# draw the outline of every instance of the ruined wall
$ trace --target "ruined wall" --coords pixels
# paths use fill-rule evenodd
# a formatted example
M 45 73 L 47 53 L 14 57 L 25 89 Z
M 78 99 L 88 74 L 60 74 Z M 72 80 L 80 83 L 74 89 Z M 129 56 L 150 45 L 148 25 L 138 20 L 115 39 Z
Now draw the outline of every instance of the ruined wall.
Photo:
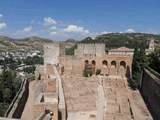
M 90 43 L 86 44 L 81 43 L 77 45 L 77 49 L 75 51 L 75 56 L 91 55 L 96 56 L 100 56 L 105 55 L 105 44 L 96 43 L 92 43 L 88 44 Z
M 62 80 L 58 71 L 56 67 L 54 65 L 53 69 L 54 68 L 55 73 L 58 84 L 58 98 L 59 102 L 58 103 L 59 115 L 59 119 L 62 120 L 66 120 L 67 116 L 66 111 L 66 105 L 65 101 L 67 101 L 65 99 L 63 87 L 62 82 Z
M 120 76 L 129 77 L 131 76 L 132 64 L 133 54 L 127 54 L 127 53 L 132 51 L 133 53 L 133 50 L 124 47 L 117 49 L 115 49 L 117 54 L 110 54 L 106 53 L 105 48 L 105 44 L 101 43 L 87 43 L 89 44 L 84 43 L 80 43 L 77 45 L 77 49 L 75 51 L 75 55 L 73 56 L 66 56 L 60 57 L 60 62 L 64 67 L 64 72 L 68 74 L 76 74 L 83 75 L 84 70 L 86 65 L 91 66 L 93 69 L 93 73 L 96 73 L 96 70 L 101 70 L 101 74 L 108 75 Z M 120 54 L 122 50 L 124 54 Z
M 64 67 L 64 72 L 70 74 L 78 74 L 82 75 L 85 65 L 85 61 L 88 61 L 90 65 L 94 61 L 95 63 L 95 68 L 96 70 L 99 69 L 102 71 L 102 74 L 118 75 L 124 75 L 124 77 L 127 73 L 127 70 L 130 74 L 131 73 L 132 65 L 132 56 L 122 55 L 106 55 L 108 54 L 101 56 L 68 56 L 62 57 L 60 58 L 60 62 Z M 104 66 L 103 62 L 106 61 L 106 66 Z M 122 63 L 123 61 L 124 65 L 120 63 Z M 113 64 L 115 63 L 116 65 Z
M 34 119 L 39 118 L 40 114 L 43 113 L 44 113 L 44 111 L 46 108 L 53 112 L 54 116 L 53 116 L 55 120 L 58 120 L 58 108 L 57 103 L 53 104 L 54 103 L 37 103 L 39 104 L 35 104 L 33 108 L 34 114 L 34 118 L 36 118 Z
M 158 78 L 158 75 L 154 75 L 152 72 L 147 69 L 145 69 L 144 72 L 143 77 L 141 90 L 142 96 L 143 96 L 146 103 L 152 115 L 155 120 L 159 120 L 160 118 L 160 113 L 159 115 L 160 111 L 160 74 Z
M 61 59 L 60 62 L 62 66 L 63 64 L 64 68 L 64 72 L 68 74 L 82 74 L 83 72 L 82 73 L 84 66 L 84 62 L 83 64 L 84 61 L 80 58 L 78 58 L 74 56 L 67 56 L 59 58 Z
M 34 96 L 35 94 L 34 101 L 34 106 L 33 108 L 34 118 L 41 118 L 46 116 L 45 112 L 45 108 L 46 109 L 53 112 L 54 116 L 53 116 L 55 120 L 58 120 L 58 118 L 62 118 L 59 120 L 66 120 L 66 111 L 65 100 L 63 90 L 62 83 L 59 72 L 58 71 L 60 66 L 58 63 L 57 65 L 46 63 L 44 67 L 42 67 L 46 70 L 42 71 L 38 71 L 37 69 L 37 74 L 42 74 L 41 79 L 39 82 L 39 84 L 36 84 L 35 91 Z M 44 71 L 44 75 L 43 73 Z
M 53 114 L 54 119 L 57 120 L 58 118 L 58 93 L 57 89 L 58 85 L 58 81 L 56 79 L 55 73 L 53 67 L 55 65 L 51 64 L 47 64 L 42 68 L 46 70 L 40 71 L 37 70 L 38 73 L 41 74 L 41 78 L 38 82 L 37 80 L 36 86 L 34 86 L 34 100 L 33 111 L 34 119 L 42 118 L 41 119 L 46 117 L 48 113 L 46 113 L 46 109 L 48 112 L 52 112 Z
M 60 53 L 60 49 L 59 44 L 53 43 L 55 44 L 45 44 L 44 47 L 44 64 L 57 64 L 59 62 L 58 58 Z

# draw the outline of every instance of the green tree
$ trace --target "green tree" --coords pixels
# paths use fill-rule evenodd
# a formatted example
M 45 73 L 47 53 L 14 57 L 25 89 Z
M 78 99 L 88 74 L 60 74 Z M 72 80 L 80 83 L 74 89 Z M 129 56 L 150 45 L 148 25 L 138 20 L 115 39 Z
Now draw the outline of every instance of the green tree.
M 4 103 L 1 103 L 0 101 L 0 116 L 4 116 L 5 113 L 8 107 L 8 104 Z
M 1 95 L 0 100 L 0 116 L 3 116 L 6 110 L 11 102 L 15 96 L 20 86 L 21 80 L 17 78 L 16 73 L 14 70 L 9 69 L 9 66 L 8 68 L 5 64 L 3 68 L 2 74 L 0 74 L 0 97 Z
M 43 57 L 35 56 L 32 58 L 32 64 L 36 65 L 37 64 L 43 64 L 44 62 Z
M 74 51 L 77 47 L 77 45 L 74 45 L 74 46 L 70 48 L 66 48 L 65 50 L 65 54 L 68 55 L 72 55 L 73 56 L 74 55 Z
M 32 59 L 32 57 L 28 56 L 24 61 L 25 64 L 28 65 L 32 65 L 33 64 Z
M 132 70 L 132 77 L 131 84 L 130 82 L 131 87 L 135 89 L 135 88 L 139 88 L 140 86 L 141 79 L 142 75 L 143 69 L 148 66 L 148 61 L 147 57 L 145 53 L 145 48 L 146 47 L 142 46 L 138 49 L 139 48 L 135 48 L 133 59 Z
M 159 73 L 160 73 L 160 46 L 157 46 L 154 52 L 149 55 L 149 66 L 153 69 Z
M 28 56 L 27 58 L 23 60 L 26 65 L 30 65 L 43 64 L 44 62 L 44 61 L 43 57 L 36 56 L 32 57 Z
M 3 91 L 3 98 L 5 103 L 7 103 L 11 102 L 12 93 L 11 89 L 7 88 L 6 87 Z
M 35 69 L 35 66 L 33 65 L 29 67 L 25 67 L 23 70 L 24 72 L 29 73 L 34 73 Z

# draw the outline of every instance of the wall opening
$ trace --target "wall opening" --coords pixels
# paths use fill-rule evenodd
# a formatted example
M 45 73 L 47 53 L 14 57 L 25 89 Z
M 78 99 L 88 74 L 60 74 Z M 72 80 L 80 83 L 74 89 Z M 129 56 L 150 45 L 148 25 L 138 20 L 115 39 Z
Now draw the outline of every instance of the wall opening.
M 89 64 L 89 61 L 87 60 L 85 60 L 85 65 Z
M 92 65 L 94 65 L 95 67 L 96 64 L 95 60 L 92 60 Z
M 116 70 L 117 65 L 116 61 L 113 61 L 111 62 L 110 75 L 117 75 L 117 68 Z
M 111 63 L 111 67 L 115 67 L 116 69 L 116 61 L 112 61 Z
M 119 75 L 123 76 L 121 77 L 126 77 L 126 62 L 125 61 L 121 61 L 120 64 L 119 71 Z
M 105 60 L 103 60 L 102 63 L 103 66 L 108 66 L 108 62 Z
M 121 61 L 120 64 L 120 66 L 125 68 L 126 70 L 126 62 L 125 61 Z
M 108 66 L 108 62 L 105 60 L 103 60 L 102 63 L 102 73 L 103 75 L 107 75 L 108 77 L 109 73 Z
M 94 60 L 92 60 L 92 74 L 95 74 L 96 72 L 96 61 Z
M 91 63 L 90 65 L 88 60 L 85 60 L 84 71 L 83 70 L 83 75 L 86 77 L 92 76 L 93 72 L 93 68 Z

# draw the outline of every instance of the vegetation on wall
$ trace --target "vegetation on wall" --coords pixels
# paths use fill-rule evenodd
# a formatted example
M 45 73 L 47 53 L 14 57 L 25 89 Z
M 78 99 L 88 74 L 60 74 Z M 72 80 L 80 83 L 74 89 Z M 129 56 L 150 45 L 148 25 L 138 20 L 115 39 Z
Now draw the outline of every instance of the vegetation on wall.
M 68 55 L 74 55 L 74 49 L 76 48 L 73 47 L 71 48 L 66 48 L 65 50 L 65 54 Z
M 68 55 L 72 55 L 73 56 L 74 55 L 74 51 L 77 47 L 77 45 L 74 46 L 70 48 L 66 48 L 65 50 L 65 54 Z
M 85 68 L 83 72 L 84 77 L 87 77 L 92 76 L 93 72 L 93 70 L 92 65 L 87 64 L 86 66 L 85 64 Z

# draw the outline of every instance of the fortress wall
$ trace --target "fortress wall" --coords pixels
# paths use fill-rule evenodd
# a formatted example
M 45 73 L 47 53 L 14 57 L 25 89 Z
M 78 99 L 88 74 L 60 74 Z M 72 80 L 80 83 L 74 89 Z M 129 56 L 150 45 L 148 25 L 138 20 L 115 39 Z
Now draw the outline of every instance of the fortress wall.
M 96 56 L 104 56 L 105 54 L 105 44 L 96 44 L 95 48 L 96 46 Z
M 160 113 L 159 115 L 160 111 L 160 78 L 159 78 L 152 73 L 147 69 L 145 69 L 143 75 L 142 85 L 141 89 L 141 93 L 150 111 L 152 115 L 155 120 L 159 120 L 160 118 Z
M 59 111 L 59 116 L 61 120 L 66 120 L 67 115 L 66 112 L 67 112 L 66 109 L 66 105 L 65 101 L 67 101 L 65 99 L 63 87 L 62 82 L 62 80 L 58 71 L 57 70 L 57 69 L 54 65 L 53 68 L 55 72 L 56 78 L 58 82 L 58 93 L 59 101 L 58 105 Z
M 75 52 L 75 55 L 78 56 L 86 55 L 87 54 L 92 55 L 101 56 L 105 54 L 105 44 L 95 43 L 97 44 L 93 43 L 88 44 L 90 43 L 86 44 L 81 43 L 79 44 L 78 45 L 78 46 Z
M 58 82 L 56 74 L 54 69 L 55 68 L 53 67 L 58 65 L 48 64 L 44 66 L 44 68 L 46 71 L 45 70 L 42 77 L 45 78 L 38 81 L 36 81 L 36 83 L 34 87 L 34 91 L 33 96 L 34 99 L 31 101 L 35 101 L 33 103 L 33 118 L 38 120 L 39 119 L 45 119 L 46 116 L 50 114 L 46 113 L 46 110 L 48 110 L 48 112 L 52 112 L 55 119 L 56 120 L 58 119 L 58 101 L 59 103 L 58 94 Z
M 53 44 L 45 44 L 44 47 L 44 62 L 45 66 L 47 64 L 57 64 L 59 62 L 58 57 L 60 54 L 60 46 L 57 42 L 57 44 L 55 43 Z
M 111 67 L 111 62 L 114 61 L 116 62 L 116 67 L 114 71 L 113 69 L 115 75 L 117 75 L 126 74 L 123 72 L 122 74 L 121 69 L 120 62 L 123 61 L 126 63 L 126 71 L 129 71 L 131 74 L 132 62 L 132 58 L 131 56 L 123 55 L 108 55 L 98 56 L 94 56 L 90 55 L 92 56 L 68 56 L 62 57 L 60 58 L 60 62 L 64 67 L 64 72 L 69 74 L 73 73 L 71 74 L 78 74 L 82 75 L 83 73 L 84 68 L 85 64 L 85 60 L 88 60 L 90 65 L 91 63 L 92 65 L 92 61 L 95 61 L 96 63 L 95 67 L 96 69 L 100 69 L 102 70 L 104 66 L 103 67 L 103 62 L 104 60 L 107 61 L 107 69 L 109 69 L 105 71 L 107 71 L 112 72 Z M 109 73 L 111 74 L 113 73 Z
M 23 81 L 19 90 L 17 94 L 13 100 L 5 114 L 5 117 L 10 118 L 21 118 L 22 113 L 25 105 L 28 98 L 29 90 L 29 82 L 34 79 L 33 75 L 32 77 L 28 78 Z

